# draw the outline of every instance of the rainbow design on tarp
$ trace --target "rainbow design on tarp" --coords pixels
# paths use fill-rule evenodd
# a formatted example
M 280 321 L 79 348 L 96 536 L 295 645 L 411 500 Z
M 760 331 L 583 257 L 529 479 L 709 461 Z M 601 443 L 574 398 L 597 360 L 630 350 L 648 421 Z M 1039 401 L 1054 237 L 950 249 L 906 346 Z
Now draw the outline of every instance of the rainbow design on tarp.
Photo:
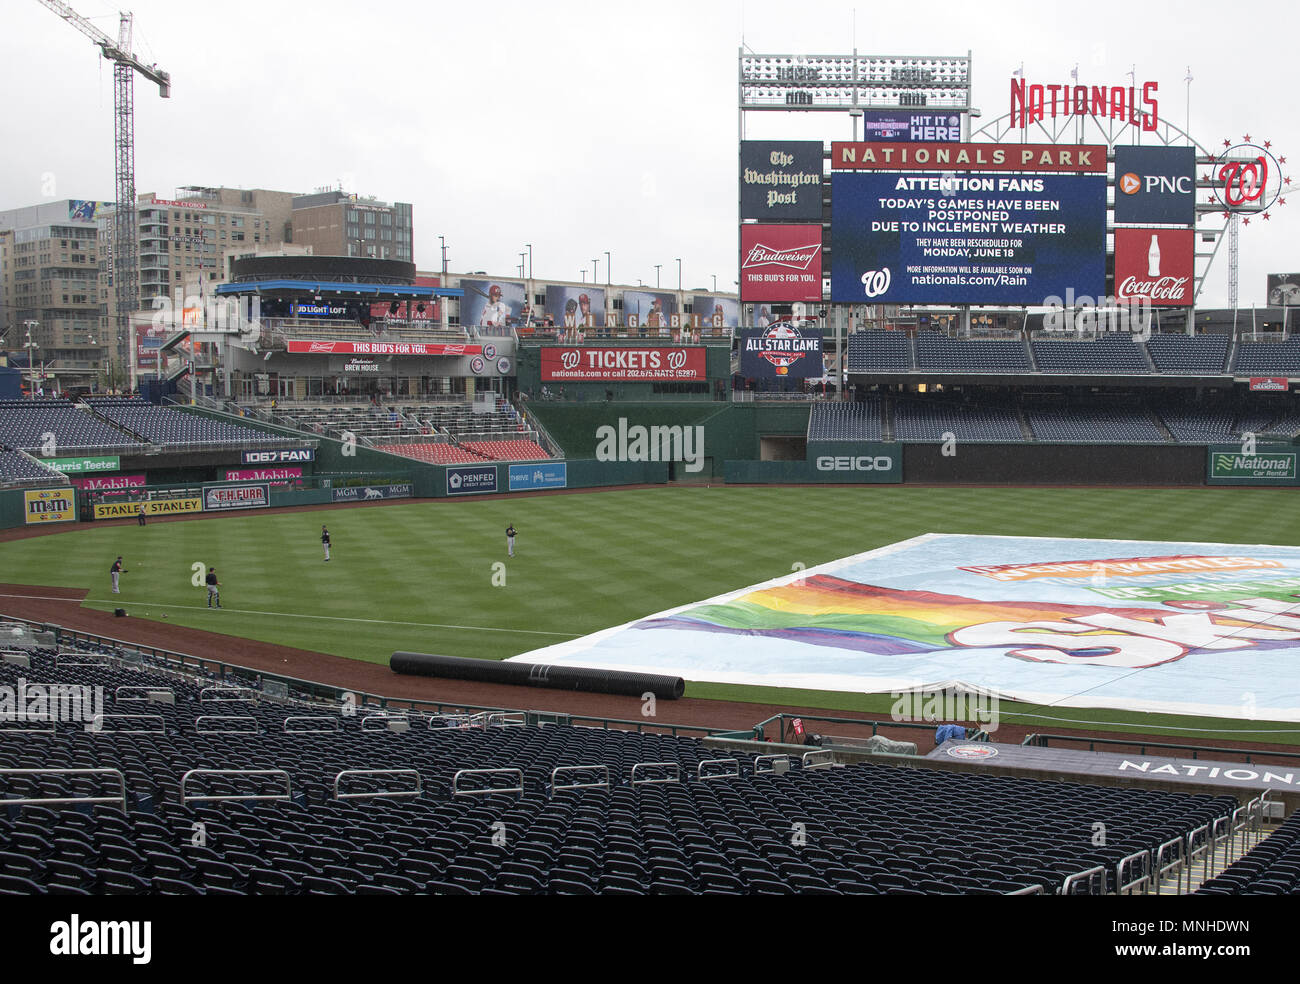
M 781 577 L 514 657 L 524 662 L 679 675 L 689 681 L 855 692 L 888 692 L 960 684 L 981 692 L 1034 703 L 1300 722 L 1300 547 L 930 534 Z
M 647 619 L 634 624 L 635 629 L 675 628 L 793 640 L 805 643 L 881 654 L 924 653 L 953 647 L 952 633 L 970 625 L 1000 622 L 1055 622 L 1105 612 L 1150 622 L 1170 613 L 1161 609 L 1104 607 L 1027 602 L 989 602 L 926 591 L 904 591 L 863 584 L 828 575 L 816 575 L 785 585 L 753 591 L 725 604 L 702 604 L 667 617 Z

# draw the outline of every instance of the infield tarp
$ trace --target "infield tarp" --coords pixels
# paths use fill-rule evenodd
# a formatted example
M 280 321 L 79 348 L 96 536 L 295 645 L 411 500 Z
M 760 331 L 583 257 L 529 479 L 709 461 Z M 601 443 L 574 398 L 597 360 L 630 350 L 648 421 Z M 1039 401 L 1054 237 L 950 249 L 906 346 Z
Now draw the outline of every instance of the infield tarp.
M 1300 547 L 928 534 L 515 657 L 521 661 L 679 675 L 686 680 L 859 692 L 890 692 L 959 684 L 1012 699 L 1058 706 L 1098 707 L 1240 718 L 1300 721 Z

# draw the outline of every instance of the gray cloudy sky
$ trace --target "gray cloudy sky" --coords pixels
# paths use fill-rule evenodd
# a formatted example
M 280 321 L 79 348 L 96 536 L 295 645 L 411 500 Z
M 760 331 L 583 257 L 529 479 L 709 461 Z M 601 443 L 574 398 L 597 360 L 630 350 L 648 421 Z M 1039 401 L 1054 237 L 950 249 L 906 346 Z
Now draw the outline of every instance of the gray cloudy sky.
M 826 0 L 659 0 L 653 3 L 483 0 L 473 4 L 264 0 L 123 0 L 137 15 L 136 53 L 173 73 L 174 93 L 169 101 L 143 80 L 136 81 L 137 188 L 170 197 L 178 185 L 209 184 L 305 191 L 342 181 L 348 190 L 415 204 L 416 262 L 425 271 L 440 267 L 438 235 L 447 237 L 450 268 L 514 275 L 525 243 L 533 243 L 535 277 L 577 280 L 610 250 L 615 282 L 643 281 L 677 287 L 677 257 L 682 257 L 685 287 L 734 289 L 737 243 L 737 52 L 742 39 L 755 54 L 849 54 L 856 43 L 860 55 L 973 55 L 974 100 L 987 121 L 1008 111 L 1010 74 L 1022 63 L 1031 82 L 1065 82 L 1077 62 L 1081 82 L 1125 84 L 1129 69 L 1159 84 L 1160 113 L 1181 126 L 1186 112 L 1185 76 L 1191 67 L 1191 132 L 1209 148 L 1250 134 L 1300 162 L 1300 117 L 1293 111 L 1295 64 L 1294 7 L 1280 2 L 1023 2 L 890 4 Z M 0 162 L 0 209 L 33 204 L 45 197 L 113 199 L 112 72 L 90 41 L 35 0 L 2 0 L 6 28 L 0 35 L 0 85 L 5 93 Z M 1265 273 L 1300 271 L 1300 186 L 1296 200 L 1242 231 L 1241 303 L 1264 302 Z M 848 139 L 847 115 L 749 114 L 749 138 L 792 136 Z M 116 38 L 118 6 L 105 0 L 72 0 L 72 7 Z M 1226 247 L 1217 259 L 1201 305 L 1225 303 Z

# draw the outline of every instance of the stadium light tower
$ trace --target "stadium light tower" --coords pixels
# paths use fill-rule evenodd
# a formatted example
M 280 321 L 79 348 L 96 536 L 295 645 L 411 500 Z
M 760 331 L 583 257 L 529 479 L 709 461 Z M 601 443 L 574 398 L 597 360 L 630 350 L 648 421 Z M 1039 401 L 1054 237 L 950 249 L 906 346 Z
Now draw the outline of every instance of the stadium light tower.
M 658 288 L 660 285 L 660 272 L 661 264 L 655 264 L 656 274 L 656 287 Z
M 675 258 L 678 265 L 679 279 L 679 285 L 678 287 L 679 293 L 682 289 L 682 262 L 681 258 Z
M 38 0 L 42 5 L 53 11 L 99 46 L 105 59 L 114 62 L 115 114 L 115 155 L 116 197 L 111 242 L 114 249 L 114 261 L 109 280 L 116 290 L 116 320 L 118 337 L 130 335 L 131 318 L 138 305 L 139 278 L 138 261 L 138 233 L 134 171 L 134 121 L 133 100 L 134 76 L 136 72 L 158 85 L 161 98 L 171 98 L 170 74 L 154 65 L 145 65 L 132 54 L 133 13 L 123 11 L 120 15 L 119 36 L 116 42 L 60 0 Z M 119 361 L 127 361 L 120 342 L 117 353 Z
M 611 285 L 611 255 L 610 251 L 605 251 L 606 264 L 607 270 L 607 286 Z

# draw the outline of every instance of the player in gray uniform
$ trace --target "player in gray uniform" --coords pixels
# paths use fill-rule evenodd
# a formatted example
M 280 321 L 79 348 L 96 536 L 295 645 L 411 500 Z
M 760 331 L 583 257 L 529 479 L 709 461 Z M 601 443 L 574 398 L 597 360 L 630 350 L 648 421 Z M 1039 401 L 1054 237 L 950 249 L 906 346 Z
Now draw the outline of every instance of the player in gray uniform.
M 221 608 L 219 593 L 219 587 L 220 583 L 218 579 L 214 568 L 209 568 L 206 578 L 206 582 L 208 595 L 208 607 L 211 608 L 215 600 L 215 607 L 219 609 Z
M 118 556 L 110 569 L 112 584 L 112 593 L 120 593 L 119 586 L 119 582 L 120 574 L 125 572 L 122 557 Z
M 507 528 L 506 532 L 508 548 L 508 556 L 513 558 L 516 531 L 512 524 Z
M 324 551 L 324 561 L 330 561 L 330 548 L 331 544 L 330 535 L 326 527 L 323 524 L 322 528 L 321 539 Z

